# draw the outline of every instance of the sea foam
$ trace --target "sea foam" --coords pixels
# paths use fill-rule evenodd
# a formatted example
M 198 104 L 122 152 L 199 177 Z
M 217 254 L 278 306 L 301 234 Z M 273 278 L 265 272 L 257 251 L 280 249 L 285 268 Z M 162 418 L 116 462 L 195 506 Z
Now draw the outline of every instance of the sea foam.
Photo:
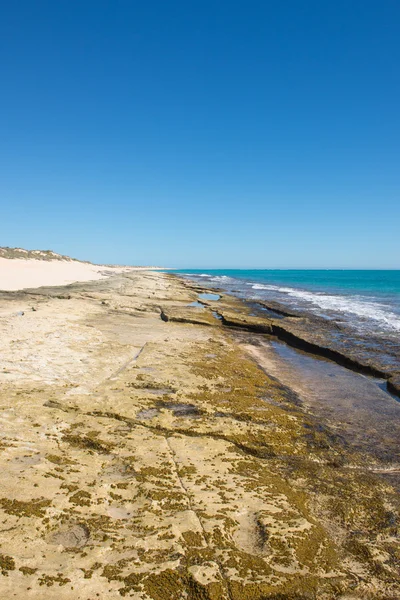
M 362 319 L 373 320 L 387 328 L 400 332 L 400 320 L 399 316 L 392 312 L 388 306 L 382 303 L 363 299 L 359 296 L 347 296 L 319 293 L 272 285 L 254 284 L 251 289 L 274 291 L 282 293 L 294 298 L 310 303 L 324 310 L 338 312 L 355 315 Z

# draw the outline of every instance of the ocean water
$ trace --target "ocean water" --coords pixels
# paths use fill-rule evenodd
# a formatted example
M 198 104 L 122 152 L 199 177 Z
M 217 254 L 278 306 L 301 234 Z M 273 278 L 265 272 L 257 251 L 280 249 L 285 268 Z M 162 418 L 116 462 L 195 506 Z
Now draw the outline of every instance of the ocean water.
M 197 270 L 175 271 L 209 287 L 217 287 L 247 299 L 254 300 L 277 301 L 291 308 L 313 313 L 346 325 L 363 335 L 370 334 L 400 342 L 400 270 Z

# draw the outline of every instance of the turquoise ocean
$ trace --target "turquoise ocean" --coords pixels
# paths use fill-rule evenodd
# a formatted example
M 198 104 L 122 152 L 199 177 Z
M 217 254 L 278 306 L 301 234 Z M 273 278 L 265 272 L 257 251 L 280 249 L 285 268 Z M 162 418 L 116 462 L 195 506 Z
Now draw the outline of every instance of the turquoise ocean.
M 344 323 L 358 333 L 390 338 L 392 342 L 400 339 L 400 270 L 223 270 L 178 270 L 177 272 L 208 287 L 216 287 L 249 300 L 277 301 L 291 308 L 313 313 L 331 320 Z

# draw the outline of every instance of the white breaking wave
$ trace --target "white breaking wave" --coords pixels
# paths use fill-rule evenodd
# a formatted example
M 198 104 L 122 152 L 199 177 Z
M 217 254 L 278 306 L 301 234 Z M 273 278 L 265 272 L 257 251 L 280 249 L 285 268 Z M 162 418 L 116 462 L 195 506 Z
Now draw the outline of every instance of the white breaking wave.
M 292 288 L 286 288 L 272 285 L 254 284 L 252 286 L 253 289 L 261 289 L 277 291 L 284 293 L 289 293 L 297 291 Z
M 233 279 L 229 277 L 224 275 L 220 276 L 214 276 L 210 274 L 204 274 L 195 274 L 194 277 L 205 277 L 210 279 L 210 281 L 226 281 Z M 189 274 L 187 275 L 194 276 L 190 274 Z
M 267 290 L 280 292 L 307 302 L 326 310 L 335 311 L 355 315 L 363 319 L 367 319 L 376 321 L 387 327 L 396 331 L 400 331 L 400 317 L 389 310 L 385 304 L 361 299 L 357 296 L 345 296 L 322 294 L 271 285 L 253 284 L 252 288 L 256 290 Z
M 190 276 L 198 278 L 207 278 L 212 282 L 222 282 L 226 283 L 229 281 L 234 281 L 231 277 L 223 275 L 219 276 L 208 274 L 202 273 L 204 274 L 187 274 Z
M 233 279 L 227 276 L 223 275 L 221 276 L 212 276 L 211 279 L 213 281 L 221 281 L 228 282 L 226 281 L 231 280 Z

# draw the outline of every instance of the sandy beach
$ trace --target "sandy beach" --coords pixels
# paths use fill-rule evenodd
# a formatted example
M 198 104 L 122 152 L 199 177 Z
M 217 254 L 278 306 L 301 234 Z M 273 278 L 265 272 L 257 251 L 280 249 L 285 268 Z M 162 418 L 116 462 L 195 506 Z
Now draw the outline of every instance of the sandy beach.
M 389 483 L 375 474 L 379 464 L 342 441 L 330 428 L 321 425 L 292 388 L 279 382 L 279 370 L 269 375 L 267 360 L 263 369 L 229 323 L 268 329 L 266 321 L 252 316 L 248 308 L 233 296 L 223 295 L 218 301 L 218 310 L 226 319 L 216 318 L 215 301 L 203 300 L 201 306 L 188 306 L 198 300 L 202 288 L 167 273 L 141 270 L 113 270 L 113 277 L 103 276 L 102 267 L 48 263 L 26 265 L 13 260 L 7 267 L 1 262 L 1 289 L 42 287 L 36 290 L 0 292 L 1 363 L 0 368 L 1 463 L 0 496 L 0 598 L 80 600 L 133 598 L 139 600 L 197 600 L 334 599 L 392 599 L 399 598 L 397 521 L 398 497 Z
M 76 282 L 89 281 L 103 279 L 111 275 L 136 270 L 141 270 L 141 267 L 118 267 L 101 265 L 97 265 L 76 261 L 47 261 L 31 259 L 8 259 L 0 257 L 0 290 L 5 290 L 12 291 L 30 288 L 35 288 L 43 286 L 55 286 L 64 285 Z

